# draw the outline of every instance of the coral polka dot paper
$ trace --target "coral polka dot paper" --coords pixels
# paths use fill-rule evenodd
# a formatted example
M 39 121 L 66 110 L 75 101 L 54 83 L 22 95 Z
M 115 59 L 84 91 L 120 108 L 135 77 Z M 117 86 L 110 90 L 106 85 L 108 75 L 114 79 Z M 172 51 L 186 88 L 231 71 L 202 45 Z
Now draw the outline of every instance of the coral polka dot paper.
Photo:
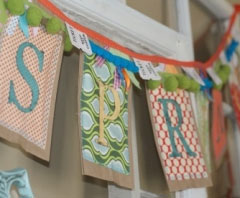
M 154 90 L 148 90 L 147 94 L 149 109 L 153 127 L 153 131 L 158 152 L 170 191 L 175 191 L 195 187 L 203 187 L 210 186 L 212 182 L 208 172 L 201 148 L 198 136 L 189 93 L 180 89 L 176 92 L 167 92 L 161 87 Z M 179 134 L 177 131 L 179 128 Z
M 62 35 L 51 35 L 46 32 L 44 27 L 40 27 L 36 36 L 32 35 L 30 26 L 29 28 L 29 38 L 25 37 L 18 24 L 18 20 L 15 16 L 9 18 L 1 35 L 0 56 L 0 136 L 8 141 L 19 144 L 24 150 L 36 156 L 45 160 L 49 160 L 50 156 L 50 147 L 52 131 L 52 126 L 57 88 L 63 49 L 62 44 Z

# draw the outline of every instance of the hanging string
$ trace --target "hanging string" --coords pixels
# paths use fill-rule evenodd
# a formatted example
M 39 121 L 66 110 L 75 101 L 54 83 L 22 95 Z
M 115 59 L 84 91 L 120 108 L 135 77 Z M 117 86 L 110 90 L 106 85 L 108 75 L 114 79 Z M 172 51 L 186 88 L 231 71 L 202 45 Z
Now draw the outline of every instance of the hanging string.
M 169 64 L 177 66 L 192 67 L 200 69 L 204 69 L 204 70 L 212 66 L 215 61 L 219 58 L 220 54 L 226 46 L 228 37 L 231 33 L 232 28 L 238 14 L 239 14 L 240 10 L 240 5 L 235 5 L 235 10 L 230 19 L 229 25 L 226 32 L 223 37 L 221 42 L 218 47 L 214 55 L 213 54 L 209 60 L 205 62 L 193 61 L 181 61 L 160 56 L 154 55 L 150 55 L 140 54 L 132 51 L 104 36 L 92 30 L 77 23 L 68 17 L 59 9 L 52 3 L 48 0 L 38 0 L 39 3 L 54 14 L 60 18 L 60 19 L 69 24 L 80 31 L 86 33 L 89 37 L 93 38 L 104 45 L 106 45 L 110 47 L 118 50 L 130 56 L 131 57 L 147 61 L 152 61 L 150 62 Z

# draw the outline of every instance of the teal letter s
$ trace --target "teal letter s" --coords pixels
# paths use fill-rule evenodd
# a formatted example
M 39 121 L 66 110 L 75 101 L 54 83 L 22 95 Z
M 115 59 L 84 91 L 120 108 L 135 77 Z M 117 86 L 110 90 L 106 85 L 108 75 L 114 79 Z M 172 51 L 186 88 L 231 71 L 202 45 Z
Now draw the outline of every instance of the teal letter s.
M 28 113 L 32 111 L 36 106 L 38 102 L 39 96 L 39 87 L 34 77 L 30 72 L 24 63 L 23 57 L 24 49 L 27 47 L 29 47 L 33 49 L 37 55 L 38 59 L 39 67 L 39 71 L 41 72 L 43 68 L 43 59 L 44 57 L 43 52 L 40 51 L 36 46 L 29 42 L 25 42 L 21 44 L 18 49 L 16 59 L 17 67 L 20 73 L 23 78 L 27 83 L 29 86 L 31 90 L 32 96 L 31 104 L 27 107 L 23 107 L 19 102 L 17 99 L 14 87 L 14 84 L 12 80 L 10 81 L 10 85 L 9 98 L 8 102 L 11 103 L 15 104 L 17 108 L 21 111 L 25 113 Z

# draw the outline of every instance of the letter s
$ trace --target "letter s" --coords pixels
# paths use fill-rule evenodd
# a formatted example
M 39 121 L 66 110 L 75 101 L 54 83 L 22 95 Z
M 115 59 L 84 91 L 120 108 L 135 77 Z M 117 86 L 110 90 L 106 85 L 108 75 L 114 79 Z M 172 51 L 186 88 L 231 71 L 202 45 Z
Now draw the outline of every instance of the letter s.
M 29 47 L 33 49 L 37 55 L 38 59 L 39 67 L 39 71 L 41 72 L 43 68 L 43 59 L 44 57 L 43 52 L 42 52 L 33 44 L 29 42 L 25 42 L 21 44 L 18 49 L 16 59 L 17 67 L 21 75 L 25 81 L 26 81 L 29 86 L 31 90 L 32 96 L 31 104 L 27 107 L 23 107 L 19 102 L 16 96 L 15 90 L 14 88 L 14 84 L 12 80 L 10 82 L 9 98 L 8 102 L 11 103 L 15 104 L 17 108 L 21 111 L 25 113 L 29 113 L 29 112 L 33 111 L 36 106 L 38 102 L 39 96 L 39 87 L 34 77 L 30 72 L 24 63 L 23 57 L 24 49 L 27 47 Z

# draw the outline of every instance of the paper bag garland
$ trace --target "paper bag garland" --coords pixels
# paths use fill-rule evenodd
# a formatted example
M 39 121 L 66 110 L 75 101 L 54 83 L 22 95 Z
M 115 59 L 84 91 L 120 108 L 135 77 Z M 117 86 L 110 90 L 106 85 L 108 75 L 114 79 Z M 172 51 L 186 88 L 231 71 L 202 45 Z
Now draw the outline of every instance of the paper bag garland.
M 161 87 L 154 90 L 147 90 L 147 96 L 155 141 L 164 172 L 170 191 L 176 191 L 188 188 L 211 186 L 211 181 L 203 155 L 198 136 L 193 112 L 190 97 L 188 92 L 179 89 L 177 92 L 167 92 Z
M 17 17 L 9 17 L 1 36 L 0 55 L 0 65 L 1 69 L 0 78 L 0 137 L 1 137 L 11 142 L 20 144 L 24 150 L 45 160 L 49 160 L 50 156 L 51 138 L 56 95 L 60 68 L 62 57 L 62 35 L 51 35 L 45 32 L 44 27 L 40 27 L 37 36 L 30 35 L 27 39 L 19 27 Z
M 114 89 L 113 86 L 114 74 L 115 66 L 106 61 L 102 66 L 96 65 L 97 59 L 96 55 L 89 56 L 85 54 L 80 55 L 79 99 L 80 131 L 82 150 L 83 174 L 99 178 L 105 180 L 112 181 L 121 186 L 129 188 L 133 187 L 132 155 L 131 150 L 131 139 L 129 113 L 130 105 L 129 103 L 130 93 L 126 92 L 125 88 L 122 84 L 119 89 Z

